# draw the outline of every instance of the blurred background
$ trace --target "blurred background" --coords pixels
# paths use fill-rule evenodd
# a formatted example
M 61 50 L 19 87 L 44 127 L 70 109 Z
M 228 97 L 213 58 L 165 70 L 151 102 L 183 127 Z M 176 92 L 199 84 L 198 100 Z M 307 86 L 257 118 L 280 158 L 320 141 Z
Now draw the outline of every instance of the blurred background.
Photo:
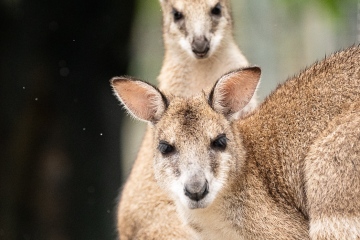
M 155 83 L 162 64 L 163 50 L 161 35 L 161 10 L 157 0 L 139 0 L 133 1 L 115 0 L 93 1 L 65 0 L 0 0 L 0 108 L 2 112 L 0 119 L 0 151 L 0 240 L 22 239 L 27 240 L 116 239 L 116 200 L 122 185 L 128 175 L 137 152 L 145 126 L 127 117 L 112 94 L 108 81 L 112 76 L 128 74 Z M 259 91 L 262 100 L 280 83 L 315 61 L 321 59 L 332 52 L 359 43 L 360 13 L 358 0 L 275 0 L 271 1 L 233 0 L 234 34 L 244 54 L 252 64 L 259 65 L 263 69 L 262 81 Z

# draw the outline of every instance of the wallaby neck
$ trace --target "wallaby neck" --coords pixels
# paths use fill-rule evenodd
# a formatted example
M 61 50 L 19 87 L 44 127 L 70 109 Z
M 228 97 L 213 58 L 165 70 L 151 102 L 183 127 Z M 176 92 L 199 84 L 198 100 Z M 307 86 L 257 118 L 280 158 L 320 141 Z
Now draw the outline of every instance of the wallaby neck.
M 196 59 L 178 48 L 166 46 L 164 62 L 158 80 L 160 89 L 171 94 L 184 97 L 189 97 L 197 94 L 203 90 L 208 91 L 215 82 L 218 79 L 225 73 L 239 68 L 248 65 L 246 58 L 242 54 L 235 42 L 233 37 L 229 35 L 218 48 L 210 57 L 203 59 Z

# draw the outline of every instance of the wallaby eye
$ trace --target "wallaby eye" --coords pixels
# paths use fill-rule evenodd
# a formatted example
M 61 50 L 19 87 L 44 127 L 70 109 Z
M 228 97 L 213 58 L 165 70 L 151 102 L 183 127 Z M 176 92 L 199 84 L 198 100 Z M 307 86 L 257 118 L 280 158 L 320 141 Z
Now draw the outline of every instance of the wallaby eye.
M 158 147 L 157 147 L 160 152 L 164 155 L 167 155 L 173 153 L 175 151 L 175 147 L 171 145 L 165 141 L 160 141 Z
M 211 14 L 215 16 L 221 16 L 221 7 L 220 3 L 217 3 L 211 10 Z
M 227 146 L 227 140 L 228 140 L 225 134 L 221 134 L 217 136 L 211 143 L 211 147 L 216 150 L 225 150 Z
M 183 17 L 183 14 L 175 9 L 174 8 L 172 12 L 174 19 L 175 22 L 180 20 L 183 19 L 184 15 Z

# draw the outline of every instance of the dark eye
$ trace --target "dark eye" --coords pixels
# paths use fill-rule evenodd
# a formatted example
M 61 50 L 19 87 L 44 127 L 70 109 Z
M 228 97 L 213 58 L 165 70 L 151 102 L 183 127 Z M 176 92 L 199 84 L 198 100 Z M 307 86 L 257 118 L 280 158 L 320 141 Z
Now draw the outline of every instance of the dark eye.
M 216 139 L 211 142 L 211 147 L 216 150 L 225 150 L 227 146 L 227 142 L 228 140 L 225 134 L 221 134 L 217 136 Z
M 211 13 L 212 15 L 219 16 L 221 15 L 221 7 L 220 3 L 218 3 L 215 5 L 216 6 L 212 8 Z
M 174 8 L 172 12 L 174 19 L 175 22 L 180 20 L 183 19 L 183 14 L 175 9 Z
M 175 150 L 175 148 L 171 145 L 165 141 L 160 141 L 158 146 L 158 150 L 164 155 L 167 155 L 174 152 Z

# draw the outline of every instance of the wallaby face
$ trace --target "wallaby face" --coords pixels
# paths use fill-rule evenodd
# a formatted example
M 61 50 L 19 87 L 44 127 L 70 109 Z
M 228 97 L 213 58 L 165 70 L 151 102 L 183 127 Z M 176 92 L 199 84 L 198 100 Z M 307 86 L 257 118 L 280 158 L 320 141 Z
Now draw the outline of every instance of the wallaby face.
M 163 26 L 165 45 L 170 46 L 171 51 L 179 51 L 179 54 L 183 54 L 184 51 L 193 57 L 199 59 L 206 58 L 212 55 L 222 43 L 226 34 L 231 34 L 232 26 L 228 0 L 160 0 L 163 13 Z M 183 50 L 178 50 L 180 48 Z
M 208 97 L 203 95 L 187 99 L 176 97 L 169 100 L 157 89 L 143 82 L 118 78 L 113 80 L 114 92 L 130 113 L 138 119 L 152 123 L 155 131 L 154 140 L 154 165 L 155 177 L 161 187 L 167 191 L 180 206 L 189 209 L 206 208 L 213 202 L 228 180 L 230 173 L 241 167 L 239 163 L 239 157 L 237 153 L 237 143 L 231 128 L 232 116 L 242 109 L 250 100 L 259 81 L 260 69 L 255 67 L 233 72 L 224 76 L 218 81 Z M 232 156 L 238 157 L 236 162 Z M 224 99 L 231 99 L 230 103 Z
M 178 99 L 171 101 L 168 111 L 164 115 L 156 126 L 155 141 L 156 146 L 154 166 L 155 176 L 161 187 L 169 192 L 171 196 L 179 202 L 185 207 L 192 209 L 199 208 L 204 208 L 211 204 L 219 191 L 227 180 L 229 171 L 235 167 L 235 163 L 231 157 L 230 151 L 234 144 L 232 133 L 230 130 L 229 123 L 222 114 L 217 114 L 206 102 L 205 97 L 198 97 L 184 102 Z

